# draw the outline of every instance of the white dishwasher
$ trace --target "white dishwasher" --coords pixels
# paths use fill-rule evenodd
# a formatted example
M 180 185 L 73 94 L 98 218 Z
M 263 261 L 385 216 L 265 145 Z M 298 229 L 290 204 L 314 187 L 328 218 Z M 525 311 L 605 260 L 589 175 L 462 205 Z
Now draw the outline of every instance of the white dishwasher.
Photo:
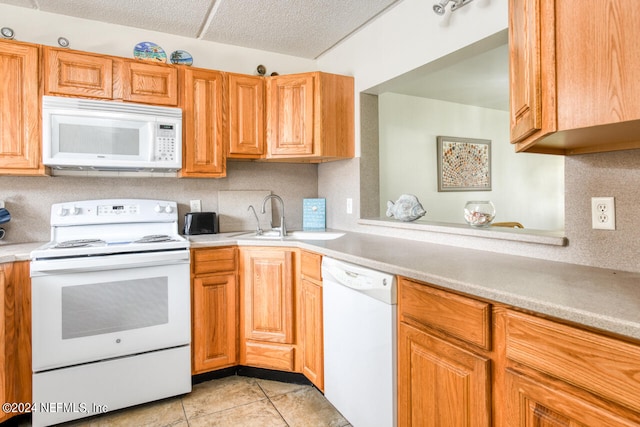
M 354 427 L 392 427 L 397 425 L 397 377 L 396 373 L 397 319 L 397 294 L 395 277 L 390 274 L 324 257 L 322 261 L 323 295 L 325 396 Z

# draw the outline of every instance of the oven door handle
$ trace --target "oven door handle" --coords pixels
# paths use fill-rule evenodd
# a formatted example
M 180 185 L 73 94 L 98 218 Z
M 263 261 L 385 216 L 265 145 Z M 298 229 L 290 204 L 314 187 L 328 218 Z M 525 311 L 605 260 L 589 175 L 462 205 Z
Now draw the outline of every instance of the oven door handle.
M 31 276 L 49 274 L 77 273 L 89 271 L 93 271 L 108 270 L 167 265 L 189 263 L 189 250 L 181 250 L 179 251 L 156 252 L 144 253 L 132 253 L 101 256 L 92 256 L 84 258 L 52 259 L 36 259 L 31 261 Z

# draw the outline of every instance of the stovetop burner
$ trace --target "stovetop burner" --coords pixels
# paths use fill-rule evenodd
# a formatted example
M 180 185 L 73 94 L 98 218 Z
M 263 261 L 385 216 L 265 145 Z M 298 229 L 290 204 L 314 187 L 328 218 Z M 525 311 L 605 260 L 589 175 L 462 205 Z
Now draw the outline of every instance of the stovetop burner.
M 106 243 L 100 239 L 77 239 L 75 240 L 70 240 L 57 243 L 53 248 L 63 248 L 61 249 L 70 248 L 76 248 L 89 246 L 96 243 Z
M 157 235 L 148 235 L 134 241 L 134 243 L 148 243 L 167 242 L 173 241 L 177 240 L 167 235 L 163 235 L 159 234 Z

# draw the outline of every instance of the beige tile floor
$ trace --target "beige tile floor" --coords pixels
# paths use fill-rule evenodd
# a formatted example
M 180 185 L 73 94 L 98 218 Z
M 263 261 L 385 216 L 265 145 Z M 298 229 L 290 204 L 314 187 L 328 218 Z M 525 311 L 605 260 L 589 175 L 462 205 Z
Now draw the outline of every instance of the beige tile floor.
M 199 427 L 210 426 L 239 427 L 301 426 L 308 427 L 351 427 L 349 423 L 324 397 L 318 390 L 311 386 L 286 383 L 240 376 L 232 376 L 213 380 L 194 385 L 192 392 L 186 395 L 155 402 L 94 417 L 63 424 L 64 427 L 166 427 Z

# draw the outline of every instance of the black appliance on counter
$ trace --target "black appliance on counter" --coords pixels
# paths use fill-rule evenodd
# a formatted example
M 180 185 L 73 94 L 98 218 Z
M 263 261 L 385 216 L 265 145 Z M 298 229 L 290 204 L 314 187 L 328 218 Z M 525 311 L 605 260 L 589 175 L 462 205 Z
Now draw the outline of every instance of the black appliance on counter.
M 218 229 L 215 212 L 190 212 L 185 215 L 184 231 L 183 235 L 218 234 Z

